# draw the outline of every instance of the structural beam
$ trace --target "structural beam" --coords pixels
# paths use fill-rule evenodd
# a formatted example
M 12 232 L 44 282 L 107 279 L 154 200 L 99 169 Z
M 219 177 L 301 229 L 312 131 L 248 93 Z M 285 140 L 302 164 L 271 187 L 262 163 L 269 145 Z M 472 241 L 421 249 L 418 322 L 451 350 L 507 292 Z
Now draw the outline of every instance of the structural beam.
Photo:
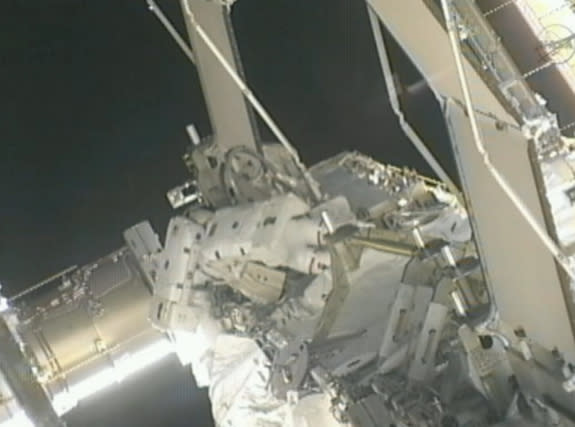
M 234 66 L 237 73 L 243 78 L 243 72 L 231 23 L 230 8 L 217 1 L 195 0 L 181 0 L 183 13 L 195 58 L 195 62 L 213 132 L 214 143 L 225 152 L 228 148 L 240 145 L 255 149 L 260 141 L 254 114 L 248 105 L 241 91 L 210 49 L 196 32 L 190 21 L 189 11 L 193 14 L 228 62 Z
M 529 337 L 548 349 L 558 348 L 570 361 L 575 361 L 575 343 L 571 321 L 554 259 L 513 204 L 505 195 L 485 166 L 475 146 L 468 117 L 458 103 L 464 101 L 455 64 L 446 31 L 426 2 L 421 0 L 368 0 L 368 4 L 404 50 L 445 107 L 454 150 L 485 275 L 501 319 L 510 328 L 523 328 Z M 510 125 L 503 130 L 496 129 L 497 120 L 485 119 L 481 128 L 491 161 L 519 195 L 534 217 L 544 226 L 543 213 L 528 153 L 528 143 L 515 126 L 516 122 L 471 64 L 466 60 L 464 66 L 476 108 Z M 422 42 L 422 30 L 425 34 L 425 42 Z

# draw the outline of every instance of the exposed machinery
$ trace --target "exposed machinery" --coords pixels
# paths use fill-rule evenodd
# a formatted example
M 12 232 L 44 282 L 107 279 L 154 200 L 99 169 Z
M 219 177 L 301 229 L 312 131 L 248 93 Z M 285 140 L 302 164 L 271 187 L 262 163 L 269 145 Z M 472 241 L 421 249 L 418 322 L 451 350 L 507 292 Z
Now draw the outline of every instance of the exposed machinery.
M 533 93 L 473 1 L 367 0 L 367 4 L 384 75 L 399 121 L 442 181 L 426 178 L 410 170 L 382 164 L 360 153 L 346 152 L 305 169 L 287 140 L 245 84 L 229 16 L 233 1 L 181 0 L 192 48 L 184 43 L 152 0 L 148 3 L 197 66 L 215 134 L 202 140 L 190 126 L 191 146 L 184 158 L 191 179 L 167 193 L 175 212 L 162 243 L 147 221 L 125 231 L 125 247 L 89 265 L 62 272 L 23 294 L 0 302 L 0 426 L 61 426 L 60 416 L 91 394 L 174 351 L 182 363 L 190 365 L 199 386 L 209 387 L 214 419 L 219 426 L 575 426 L 575 314 L 573 249 L 575 245 L 575 157 L 571 140 L 563 137 L 541 97 Z M 457 189 L 402 114 L 396 96 L 381 25 L 389 30 L 430 84 L 443 109 L 463 188 Z M 253 114 L 260 114 L 279 142 L 262 143 Z M 419 28 L 424 28 L 435 49 L 420 40 Z

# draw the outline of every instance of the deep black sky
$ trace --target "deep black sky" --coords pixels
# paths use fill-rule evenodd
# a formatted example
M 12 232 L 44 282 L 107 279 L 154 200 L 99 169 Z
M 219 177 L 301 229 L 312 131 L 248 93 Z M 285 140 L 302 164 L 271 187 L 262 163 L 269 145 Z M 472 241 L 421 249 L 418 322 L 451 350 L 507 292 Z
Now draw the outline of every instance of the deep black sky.
M 206 134 L 210 128 L 195 70 L 147 8 L 144 0 L 48 0 L 42 1 L 4 0 L 0 20 L 0 137 L 2 141 L 0 192 L 0 279 L 8 295 L 68 266 L 88 262 L 122 245 L 121 231 L 143 219 L 150 219 L 162 235 L 171 212 L 163 194 L 186 177 L 181 159 L 187 140 L 184 126 L 193 122 Z M 309 164 L 346 149 L 361 150 L 384 162 L 412 166 L 425 173 L 430 171 L 404 138 L 389 108 L 363 0 L 241 0 L 236 4 L 233 18 L 248 80 Z M 166 363 L 153 374 L 134 381 L 70 414 L 70 427 L 139 425 L 156 426 L 210 425 L 206 395 L 190 388 L 190 378 L 174 363 Z M 443 130 L 429 108 L 430 94 L 425 88 L 403 99 L 407 108 L 425 130 L 430 142 L 443 141 Z M 421 79 L 401 60 L 396 65 L 406 88 Z M 159 1 L 181 29 L 179 9 L 176 0 Z

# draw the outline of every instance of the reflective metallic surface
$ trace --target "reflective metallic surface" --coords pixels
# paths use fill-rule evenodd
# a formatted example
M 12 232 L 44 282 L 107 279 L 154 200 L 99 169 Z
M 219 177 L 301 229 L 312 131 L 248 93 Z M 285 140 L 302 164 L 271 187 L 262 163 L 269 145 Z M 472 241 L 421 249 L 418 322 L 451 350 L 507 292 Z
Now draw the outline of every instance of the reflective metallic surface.
M 172 348 L 164 335 L 153 329 L 147 319 L 151 295 L 150 290 L 136 264 L 134 256 L 124 248 L 105 257 L 92 264 L 65 275 L 22 297 L 11 305 L 18 317 L 17 334 L 24 344 L 24 353 L 59 415 L 76 406 L 78 401 L 115 382 L 172 352 Z

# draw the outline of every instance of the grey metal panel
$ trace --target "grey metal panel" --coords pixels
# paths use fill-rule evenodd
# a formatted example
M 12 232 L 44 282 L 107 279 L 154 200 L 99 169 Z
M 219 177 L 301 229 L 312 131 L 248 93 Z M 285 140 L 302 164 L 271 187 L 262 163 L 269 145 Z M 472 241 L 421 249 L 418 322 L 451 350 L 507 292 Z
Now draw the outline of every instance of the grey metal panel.
M 447 34 L 423 0 L 367 0 L 369 5 L 400 45 L 425 78 L 436 94 L 461 100 L 463 99 L 456 69 Z M 475 106 L 479 109 L 496 115 L 502 120 L 509 122 L 514 122 L 496 97 L 471 65 L 465 60 L 465 69 L 474 98 Z
M 228 10 L 217 1 L 195 0 L 181 0 L 185 20 L 196 60 L 196 66 L 202 87 L 214 134 L 214 141 L 224 152 L 228 148 L 239 145 L 255 148 L 258 141 L 255 121 L 242 93 L 210 50 L 195 32 L 189 21 L 189 17 L 186 12 L 186 3 L 202 27 L 228 61 L 242 75 L 242 71 L 232 29 L 229 24 L 230 18 Z
M 355 175 L 350 171 L 341 166 L 341 162 L 348 156 L 353 155 L 346 152 L 317 164 L 312 167 L 310 171 L 313 177 L 319 184 L 323 192 L 331 197 L 335 197 L 344 195 L 353 211 L 364 209 L 370 209 L 380 204 L 393 199 L 392 195 L 379 187 L 369 184 L 365 178 Z
M 446 116 L 459 170 L 467 197 L 478 247 L 484 267 L 490 279 L 493 296 L 502 320 L 513 328 L 523 327 L 529 337 L 549 349 L 556 347 L 571 360 L 575 361 L 575 342 L 565 301 L 554 260 L 522 216 L 497 184 L 483 163 L 481 157 L 475 148 L 468 118 L 460 105 L 451 100 L 446 100 Z M 521 132 L 513 127 L 506 127 L 503 131 L 496 128 L 494 119 L 479 114 L 478 118 L 486 147 L 494 164 L 503 174 L 542 225 L 543 216 L 528 156 L 527 145 Z
M 470 204 L 470 210 L 485 270 L 502 318 L 513 326 L 523 326 L 531 338 L 548 348 L 558 347 L 570 360 L 575 360 L 575 342 L 557 270 L 552 258 L 509 200 L 503 193 L 485 168 L 474 146 L 469 123 L 462 110 L 451 101 L 448 108 L 453 131 L 457 132 L 456 158 Z M 447 34 L 423 0 L 367 0 L 371 7 L 427 80 L 438 97 L 462 100 L 462 94 Z M 527 144 L 519 131 L 508 126 L 506 135 L 496 131 L 493 121 L 486 121 L 485 116 L 481 123 L 488 149 L 492 160 L 536 216 L 543 224 L 543 215 L 527 152 Z M 494 115 L 501 120 L 511 124 L 515 122 L 472 66 L 465 60 L 465 70 L 476 108 Z M 421 30 L 425 29 L 426 44 L 421 42 Z

